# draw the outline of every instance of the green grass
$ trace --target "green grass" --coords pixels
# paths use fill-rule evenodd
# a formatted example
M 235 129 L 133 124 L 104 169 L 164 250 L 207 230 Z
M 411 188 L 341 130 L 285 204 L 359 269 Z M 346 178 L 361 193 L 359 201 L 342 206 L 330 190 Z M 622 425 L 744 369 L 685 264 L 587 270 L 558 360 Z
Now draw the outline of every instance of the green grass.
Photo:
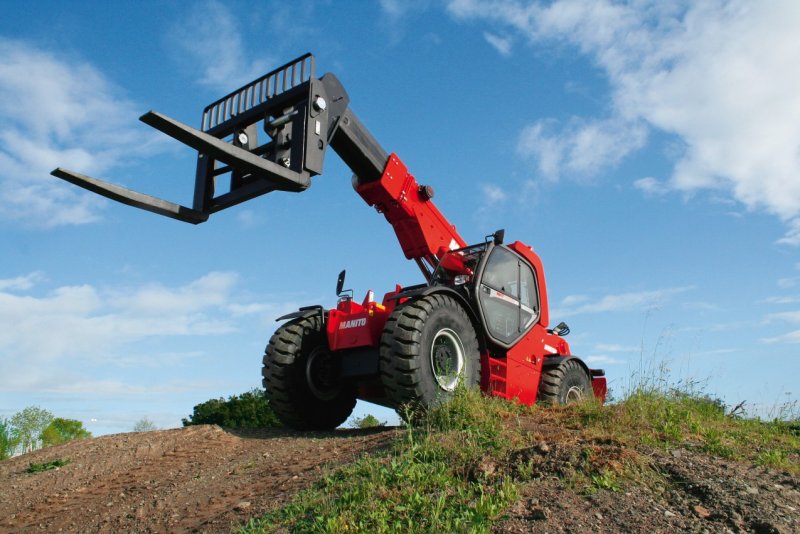
M 385 455 L 365 457 L 328 475 L 315 487 L 298 495 L 290 505 L 250 521 L 241 532 L 397 532 L 488 532 L 491 525 L 518 496 L 516 482 L 506 473 L 495 474 L 491 464 L 481 464 L 485 460 L 505 457 L 519 440 L 519 432 L 503 422 L 516 415 L 517 407 L 496 399 L 487 399 L 474 392 L 460 391 L 452 402 L 434 409 L 420 417 L 417 425 L 406 430 L 403 438 Z
M 30 463 L 28 468 L 26 470 L 27 473 L 37 473 L 50 470 L 56 469 L 64 466 L 70 463 L 70 460 L 57 459 L 52 461 L 44 463 Z
M 775 419 L 767 421 L 727 415 L 725 405 L 720 401 L 700 392 L 675 389 L 640 388 L 632 392 L 621 402 L 603 407 L 589 403 L 581 406 L 554 409 L 550 416 L 560 417 L 569 424 L 582 425 L 585 435 L 618 440 L 633 448 L 641 445 L 669 449 L 683 447 L 700 450 L 713 456 L 750 462 L 800 474 L 800 435 L 797 416 L 790 420 Z
M 604 406 L 591 402 L 564 407 L 526 408 L 475 392 L 459 391 L 451 402 L 413 419 L 418 424 L 407 427 L 391 449 L 380 454 L 364 457 L 327 475 L 319 484 L 297 495 L 289 505 L 252 520 L 240 530 L 245 533 L 274 532 L 487 532 L 519 496 L 521 485 L 541 476 L 559 476 L 566 486 L 585 495 L 603 491 L 620 492 L 627 484 L 663 483 L 647 455 L 636 451 L 659 448 L 667 450 L 682 447 L 712 455 L 800 473 L 800 425 L 798 419 L 765 421 L 728 416 L 722 402 L 690 388 L 640 387 L 629 392 L 622 401 Z M 535 452 L 543 441 L 551 444 L 546 455 Z

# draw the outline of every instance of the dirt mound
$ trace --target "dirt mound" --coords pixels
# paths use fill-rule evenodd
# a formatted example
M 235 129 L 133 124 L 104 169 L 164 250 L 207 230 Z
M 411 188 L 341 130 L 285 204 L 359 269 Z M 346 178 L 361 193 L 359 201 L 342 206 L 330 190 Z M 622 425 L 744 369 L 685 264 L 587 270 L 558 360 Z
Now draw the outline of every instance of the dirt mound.
M 787 534 L 800 532 L 800 479 L 788 473 L 736 461 L 717 458 L 691 448 L 631 450 L 612 440 L 595 440 L 561 434 L 558 440 L 541 441 L 538 445 L 518 451 L 513 458 L 514 470 L 529 469 L 533 480 L 523 486 L 521 499 L 511 507 L 505 520 L 495 525 L 492 532 L 524 533 L 535 532 L 749 532 L 761 534 Z M 602 489 L 571 486 L 572 475 L 590 458 L 595 466 L 601 466 L 595 480 Z M 603 473 L 611 473 L 624 464 L 638 464 L 645 471 L 637 483 L 604 477 Z
M 215 426 L 198 426 L 181 429 L 115 435 L 73 442 L 0 462 L 0 532 L 62 531 L 99 532 L 224 532 L 286 502 L 300 490 L 320 479 L 326 469 L 351 461 L 365 453 L 376 453 L 388 446 L 401 432 L 393 429 L 351 430 L 328 432 L 296 432 L 276 429 L 242 432 L 225 431 Z M 789 473 L 710 456 L 690 443 L 675 449 L 628 448 L 614 439 L 591 438 L 580 431 L 530 418 L 521 420 L 529 439 L 503 462 L 488 458 L 474 470 L 476 480 L 511 474 L 521 482 L 521 497 L 492 528 L 493 532 L 729 532 L 800 533 L 800 478 Z M 68 464 L 52 472 L 26 473 L 29 464 L 50 462 L 57 459 L 69 460 Z M 625 466 L 641 466 L 643 475 L 632 480 L 612 477 Z
M 214 426 L 196 426 L 187 428 L 152 432 L 119 434 L 72 442 L 0 462 L 0 532 L 63 531 L 141 532 L 210 531 L 228 532 L 230 528 L 285 502 L 298 491 L 320 478 L 326 467 L 351 461 L 361 454 L 387 446 L 396 434 L 391 429 L 379 431 L 359 430 L 303 433 L 273 429 L 231 433 Z M 58 469 L 37 473 L 26 473 L 29 464 L 50 462 L 57 459 L 68 460 L 68 464 Z

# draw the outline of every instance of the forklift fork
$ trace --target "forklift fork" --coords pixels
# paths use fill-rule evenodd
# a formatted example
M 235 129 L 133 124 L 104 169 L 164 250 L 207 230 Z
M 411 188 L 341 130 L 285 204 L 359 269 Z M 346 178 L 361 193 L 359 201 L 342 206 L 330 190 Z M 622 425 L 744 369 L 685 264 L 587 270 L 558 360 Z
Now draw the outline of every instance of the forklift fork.
M 53 169 L 52 175 L 113 200 L 192 224 L 204 223 L 211 214 L 275 190 L 301 192 L 310 187 L 310 178 L 322 172 L 325 151 L 347 109 L 349 97 L 335 76 L 329 74 L 320 79 L 314 77 L 315 60 L 312 54 L 305 54 L 214 102 L 205 108 L 199 130 L 154 111 L 144 114 L 139 120 L 198 151 L 193 204 L 191 208 L 62 168 Z M 229 188 L 225 191 L 218 191 L 220 176 L 229 175 Z M 259 139 L 259 122 L 264 135 Z

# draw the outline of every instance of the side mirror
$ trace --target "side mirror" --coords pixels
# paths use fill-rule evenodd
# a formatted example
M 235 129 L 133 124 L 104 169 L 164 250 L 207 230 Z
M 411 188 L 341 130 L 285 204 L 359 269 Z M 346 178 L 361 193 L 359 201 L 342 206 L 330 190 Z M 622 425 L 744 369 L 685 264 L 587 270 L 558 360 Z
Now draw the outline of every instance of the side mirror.
M 338 277 L 336 289 L 336 293 L 337 297 L 341 296 L 343 290 L 345 279 L 346 274 L 346 270 L 342 270 L 339 274 Z
M 570 329 L 566 323 L 562 321 L 553 329 L 553 332 L 559 336 L 563 337 L 570 333 Z

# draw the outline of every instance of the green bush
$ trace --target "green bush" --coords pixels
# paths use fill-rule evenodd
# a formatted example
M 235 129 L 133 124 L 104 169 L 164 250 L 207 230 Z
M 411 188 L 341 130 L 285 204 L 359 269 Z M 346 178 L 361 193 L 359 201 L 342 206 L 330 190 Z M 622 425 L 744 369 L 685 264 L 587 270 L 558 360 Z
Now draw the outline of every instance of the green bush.
M 209 400 L 194 407 L 193 414 L 181 420 L 184 426 L 204 424 L 214 424 L 225 427 L 234 428 L 253 428 L 276 427 L 282 426 L 270 405 L 263 390 L 255 389 L 239 395 L 233 395 L 226 400 L 222 398 Z
M 30 463 L 28 468 L 26 470 L 27 473 L 37 473 L 57 469 L 66 465 L 70 463 L 70 460 L 57 459 L 52 461 L 44 463 Z
M 387 422 L 378 420 L 373 414 L 368 414 L 363 417 L 355 417 L 350 424 L 351 428 L 362 429 L 386 426 Z
M 75 439 L 82 439 L 92 437 L 91 433 L 84 428 L 82 421 L 60 418 L 55 418 L 50 423 L 42 432 L 40 436 L 43 446 L 51 446 L 66 442 Z

